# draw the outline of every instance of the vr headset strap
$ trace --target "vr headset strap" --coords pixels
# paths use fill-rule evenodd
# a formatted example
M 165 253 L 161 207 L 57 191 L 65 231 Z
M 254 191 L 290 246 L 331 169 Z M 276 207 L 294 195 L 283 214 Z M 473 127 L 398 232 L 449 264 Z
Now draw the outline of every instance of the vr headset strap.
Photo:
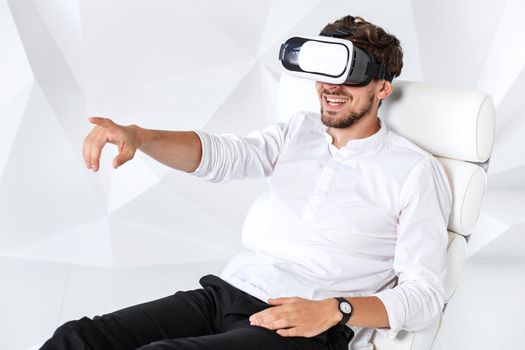
M 369 63 L 366 73 L 377 79 L 385 79 L 391 82 L 395 76 L 393 74 L 387 71 L 385 64 Z M 352 30 L 346 31 L 339 29 L 335 29 L 335 31 L 322 33 L 319 35 L 324 36 L 342 38 L 346 37 L 352 33 Z
M 379 80 L 383 79 L 387 80 L 391 82 L 394 78 L 393 74 L 387 71 L 386 66 L 385 64 L 372 63 L 368 63 L 367 69 L 366 73 Z

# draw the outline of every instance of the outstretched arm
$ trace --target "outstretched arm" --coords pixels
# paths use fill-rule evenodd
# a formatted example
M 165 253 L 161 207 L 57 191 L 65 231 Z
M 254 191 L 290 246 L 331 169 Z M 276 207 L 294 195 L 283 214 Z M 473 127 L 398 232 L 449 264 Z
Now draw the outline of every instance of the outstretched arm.
M 192 173 L 198 166 L 202 156 L 202 144 L 196 133 L 192 131 L 178 131 L 148 130 L 135 125 L 124 126 L 114 123 L 111 119 L 98 117 L 90 117 L 89 121 L 96 125 L 84 140 L 83 149 L 83 155 L 87 168 L 96 171 L 100 168 L 99 162 L 101 152 L 106 143 L 117 144 L 119 153 L 113 160 L 112 165 L 115 169 L 133 158 L 138 149 L 161 163 L 178 170 Z

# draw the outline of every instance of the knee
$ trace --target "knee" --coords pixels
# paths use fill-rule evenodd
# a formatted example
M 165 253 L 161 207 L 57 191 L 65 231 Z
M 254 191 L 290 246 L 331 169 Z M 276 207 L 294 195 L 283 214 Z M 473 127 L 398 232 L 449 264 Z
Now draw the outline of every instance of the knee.
M 72 336 L 80 336 L 89 335 L 90 331 L 94 327 L 93 322 L 90 318 L 86 317 L 80 318 L 82 319 L 69 321 L 65 323 L 61 326 L 55 331 L 54 335 L 67 336 L 71 337 Z
M 78 349 L 78 350 L 91 349 L 86 343 L 87 340 L 93 332 L 93 321 L 86 317 L 80 319 L 67 322 L 57 328 L 53 335 L 43 346 L 40 350 L 55 350 Z

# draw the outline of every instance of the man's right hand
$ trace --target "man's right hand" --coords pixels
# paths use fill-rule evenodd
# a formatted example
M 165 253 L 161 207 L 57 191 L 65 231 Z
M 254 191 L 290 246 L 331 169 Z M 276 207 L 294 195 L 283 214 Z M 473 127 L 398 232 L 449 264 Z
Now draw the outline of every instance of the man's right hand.
M 111 143 L 118 146 L 118 154 L 113 160 L 112 165 L 115 169 L 129 160 L 133 158 L 136 151 L 139 146 L 138 127 L 134 125 L 126 126 L 118 125 L 108 118 L 96 117 L 90 117 L 88 121 L 96 125 L 84 140 L 83 147 L 83 157 L 87 168 L 96 171 L 99 169 L 99 163 L 101 152 L 106 143 Z

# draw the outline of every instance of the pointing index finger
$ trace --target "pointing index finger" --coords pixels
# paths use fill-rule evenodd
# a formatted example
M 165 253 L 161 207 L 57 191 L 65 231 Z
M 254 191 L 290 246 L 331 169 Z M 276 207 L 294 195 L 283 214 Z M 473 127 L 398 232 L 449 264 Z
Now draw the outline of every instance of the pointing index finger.
M 88 118 L 89 122 L 90 122 L 97 125 L 104 126 L 108 126 L 110 123 L 111 125 L 111 120 L 110 120 L 107 118 L 93 116 Z

